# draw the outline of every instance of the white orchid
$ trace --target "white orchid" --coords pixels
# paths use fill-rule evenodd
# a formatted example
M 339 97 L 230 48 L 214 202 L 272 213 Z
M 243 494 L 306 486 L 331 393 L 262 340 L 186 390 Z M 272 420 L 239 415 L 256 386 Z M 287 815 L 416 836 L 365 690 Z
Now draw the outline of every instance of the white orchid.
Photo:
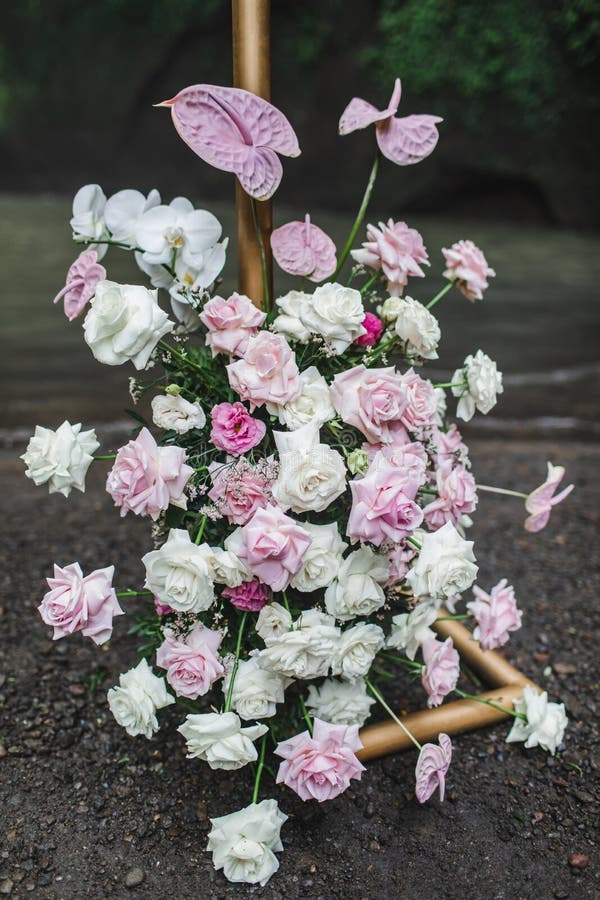
M 205 210 L 196 210 L 188 199 L 178 196 L 168 205 L 159 205 L 143 213 L 136 226 L 136 244 L 143 252 L 144 261 L 150 265 L 173 264 L 174 255 L 182 259 L 187 266 L 201 268 L 203 255 L 219 241 L 222 232 L 221 225 L 213 214 Z
M 104 216 L 107 199 L 101 187 L 96 184 L 89 184 L 80 188 L 74 197 L 72 209 L 72 216 L 70 223 L 73 233 L 74 240 L 82 242 L 99 241 L 109 237 Z M 105 255 L 108 245 L 101 243 L 90 243 L 89 248 L 96 250 L 98 261 Z
M 130 189 L 124 189 L 112 195 L 106 203 L 104 211 L 104 217 L 106 225 L 111 234 L 112 239 L 131 246 L 135 246 L 137 224 L 143 214 L 147 211 L 158 206 L 161 201 L 160 193 L 155 189 L 151 190 L 147 197 L 138 190 Z

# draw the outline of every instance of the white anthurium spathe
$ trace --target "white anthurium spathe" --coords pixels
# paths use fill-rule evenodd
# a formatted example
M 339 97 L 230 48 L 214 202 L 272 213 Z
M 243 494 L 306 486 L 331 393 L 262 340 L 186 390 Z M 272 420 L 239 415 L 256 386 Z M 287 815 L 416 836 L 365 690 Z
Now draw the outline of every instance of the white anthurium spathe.
M 158 206 L 161 202 L 160 194 L 156 189 L 152 189 L 147 197 L 138 190 L 130 189 L 124 189 L 111 196 L 106 203 L 104 214 L 105 222 L 113 240 L 126 244 L 131 247 L 135 246 L 137 224 L 142 215 L 148 210 Z
M 137 223 L 136 232 L 136 244 L 143 252 L 145 262 L 154 265 L 171 264 L 176 254 L 192 267 L 198 264 L 199 257 L 216 244 L 221 236 L 221 225 L 213 214 L 205 210 L 196 210 L 188 199 L 178 196 L 168 205 L 160 205 L 146 211 Z
M 74 240 L 81 242 L 100 241 L 109 237 L 104 216 L 107 199 L 101 187 L 96 184 L 88 184 L 80 188 L 74 197 L 72 209 L 72 216 L 70 223 L 73 233 Z M 89 248 L 95 250 L 99 261 L 105 254 L 108 246 L 104 243 L 88 243 Z

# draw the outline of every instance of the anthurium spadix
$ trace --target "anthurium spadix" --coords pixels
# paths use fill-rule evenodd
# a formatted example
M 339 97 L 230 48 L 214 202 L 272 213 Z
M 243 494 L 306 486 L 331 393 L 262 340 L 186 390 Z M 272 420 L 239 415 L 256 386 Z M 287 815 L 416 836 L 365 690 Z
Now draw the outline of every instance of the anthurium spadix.
M 277 154 L 294 157 L 300 154 L 297 137 L 287 118 L 269 102 L 245 90 L 204 84 L 186 87 L 173 98 L 155 105 L 170 108 L 175 127 L 184 142 L 204 161 L 217 168 L 235 174 L 245 191 L 252 197 L 259 200 L 267 200 L 274 194 L 282 178 L 282 166 Z

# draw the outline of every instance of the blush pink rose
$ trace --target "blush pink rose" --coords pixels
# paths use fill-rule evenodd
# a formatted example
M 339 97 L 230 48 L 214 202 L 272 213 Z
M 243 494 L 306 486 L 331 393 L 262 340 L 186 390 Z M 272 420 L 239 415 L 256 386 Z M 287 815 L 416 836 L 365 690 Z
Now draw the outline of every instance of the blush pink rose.
M 344 422 L 355 427 L 372 443 L 389 443 L 395 441 L 397 437 L 403 442 L 405 431 L 402 420 L 407 404 L 407 389 L 393 367 L 374 369 L 368 369 L 362 364 L 336 375 L 331 386 L 331 399 L 334 407 Z
M 482 650 L 496 649 L 509 641 L 509 633 L 518 630 L 521 626 L 522 613 L 517 607 L 513 587 L 507 583 L 507 579 L 503 579 L 494 586 L 488 594 L 476 585 L 472 588 L 476 600 L 467 603 L 467 609 L 475 617 L 477 625 L 474 631 L 474 636 L 479 642 Z
M 362 248 L 351 252 L 352 257 L 358 263 L 383 272 L 388 281 L 387 288 L 392 296 L 401 296 L 410 276 L 424 277 L 424 273 L 420 265 L 425 264 L 429 265 L 427 253 L 420 233 L 403 222 L 395 222 L 390 218 L 387 223 L 380 222 L 378 228 L 370 223 L 367 227 L 367 241 L 362 244 Z
M 452 639 L 448 637 L 443 643 L 433 638 L 423 642 L 422 649 L 425 666 L 422 672 L 422 683 L 428 695 L 428 707 L 440 705 L 445 697 L 456 687 L 459 675 L 459 666 L 460 660 L 458 652 L 454 648 Z
M 524 504 L 529 515 L 525 522 L 525 529 L 530 532 L 535 533 L 540 531 L 547 525 L 552 508 L 566 498 L 574 488 L 573 484 L 566 487 L 557 496 L 555 493 L 566 471 L 563 467 L 554 465 L 548 462 L 548 473 L 546 481 L 527 496 Z
M 211 413 L 212 428 L 210 438 L 214 446 L 232 456 L 239 456 L 258 444 L 264 437 L 266 430 L 266 423 L 252 417 L 241 402 L 229 403 L 225 402 L 214 406 Z
M 375 457 L 364 477 L 351 480 L 352 504 L 346 532 L 353 543 L 367 541 L 379 547 L 384 541 L 399 542 L 418 528 L 423 519 L 423 512 L 414 500 L 419 486 L 419 481 L 411 477 L 410 472 L 389 462 L 381 452 Z
M 270 601 L 271 595 L 271 589 L 256 578 L 250 581 L 243 582 L 238 587 L 226 588 L 222 591 L 222 596 L 228 598 L 232 604 L 238 609 L 246 611 L 257 612 Z
M 363 347 L 372 347 L 377 343 L 383 330 L 383 322 L 373 313 L 367 312 L 362 322 L 362 326 L 366 331 L 354 340 L 354 344 Z
M 271 488 L 275 478 L 272 456 L 255 465 L 251 465 L 246 459 L 241 459 L 232 464 L 212 463 L 209 467 L 212 485 L 208 495 L 222 515 L 226 517 L 231 524 L 244 525 L 253 516 L 257 509 L 266 507 L 272 500 Z
M 65 285 L 52 301 L 56 304 L 59 300 L 64 299 L 64 311 L 69 321 L 74 320 L 83 310 L 88 302 L 94 296 L 97 284 L 106 279 L 106 269 L 99 263 L 96 251 L 92 250 L 84 250 L 77 258 L 70 267 L 67 273 Z
M 255 335 L 266 319 L 265 313 L 258 309 L 247 296 L 235 293 L 227 300 L 218 296 L 213 297 L 204 306 L 200 315 L 200 319 L 207 328 L 206 343 L 211 349 L 213 356 L 222 353 L 232 356 L 242 356 L 245 352 L 250 338 Z
M 452 743 L 450 737 L 442 732 L 438 735 L 439 746 L 428 742 L 422 746 L 417 762 L 415 771 L 416 779 L 416 787 L 415 792 L 417 800 L 423 804 L 432 796 L 435 790 L 439 788 L 440 800 L 444 801 L 445 787 L 445 777 L 451 762 L 452 754 Z
M 297 793 L 303 801 L 314 799 L 320 802 L 333 799 L 349 787 L 351 779 L 360 780 L 365 769 L 356 756 L 356 751 L 362 748 L 357 725 L 334 725 L 315 718 L 312 736 L 306 731 L 278 744 L 275 753 L 283 758 L 277 776 L 276 783 L 283 783 Z
M 420 432 L 425 428 L 430 427 L 435 424 L 437 416 L 437 400 L 433 386 L 429 381 L 423 379 L 410 368 L 399 377 L 405 393 L 406 403 L 402 414 L 401 421 L 410 432 Z
M 166 679 L 177 695 L 194 700 L 208 692 L 214 682 L 224 676 L 224 669 L 217 652 L 223 637 L 219 631 L 214 631 L 199 624 L 184 637 L 177 637 L 167 630 L 165 640 L 157 650 L 156 661 L 158 666 L 167 670 Z
M 155 522 L 161 513 L 171 505 L 187 509 L 187 500 L 184 494 L 184 488 L 194 472 L 193 468 L 185 463 L 186 455 L 183 449 L 175 446 L 159 447 L 147 428 L 142 428 L 137 438 L 119 449 L 113 466 L 108 475 L 106 489 L 113 499 L 116 506 L 121 507 L 121 516 L 125 516 L 129 510 L 138 515 L 149 515 Z
M 295 356 L 284 336 L 263 331 L 250 339 L 243 358 L 226 367 L 230 385 L 242 400 L 249 402 L 251 411 L 265 403 L 280 406 L 296 399 L 303 391 Z
M 411 442 L 407 433 L 403 432 L 400 436 L 400 440 L 396 440 L 390 444 L 372 445 L 364 444 L 362 448 L 366 450 L 370 463 L 377 457 L 377 452 L 369 453 L 368 447 L 378 447 L 383 457 L 396 467 L 402 469 L 409 478 L 421 485 L 426 481 L 427 454 L 422 443 L 418 442 Z
M 293 519 L 285 514 L 276 506 L 270 505 L 263 509 L 258 509 L 248 523 L 226 538 L 226 547 L 237 555 L 251 572 L 275 591 L 285 590 L 294 576 L 301 569 L 304 553 L 312 541 L 312 536 Z
M 487 265 L 487 261 L 482 251 L 471 240 L 462 240 L 452 245 L 450 249 L 442 249 L 446 264 L 445 277 L 455 282 L 460 291 L 472 302 L 483 299 L 483 292 L 489 287 L 487 278 L 495 276 L 495 271 Z
M 453 465 L 452 460 L 445 460 L 436 471 L 436 483 L 439 496 L 426 506 L 423 511 L 425 520 L 432 530 L 436 530 L 442 527 L 446 522 L 451 522 L 454 526 L 462 515 L 467 515 L 475 510 L 478 500 L 475 481 L 473 477 L 463 465 Z
M 431 438 L 431 447 L 430 451 L 434 462 L 436 466 L 441 465 L 444 461 L 449 460 L 462 463 L 465 467 L 469 468 L 470 464 L 467 447 L 462 440 L 462 436 L 456 424 L 452 423 L 446 433 L 436 426 L 432 427 Z
M 114 617 L 124 614 L 112 585 L 114 566 L 96 570 L 84 577 L 79 563 L 73 563 L 62 568 L 54 564 L 54 577 L 46 579 L 50 590 L 44 596 L 38 610 L 45 624 L 54 627 L 53 639 L 55 640 L 78 631 L 91 638 L 97 644 L 103 644 L 111 637 Z

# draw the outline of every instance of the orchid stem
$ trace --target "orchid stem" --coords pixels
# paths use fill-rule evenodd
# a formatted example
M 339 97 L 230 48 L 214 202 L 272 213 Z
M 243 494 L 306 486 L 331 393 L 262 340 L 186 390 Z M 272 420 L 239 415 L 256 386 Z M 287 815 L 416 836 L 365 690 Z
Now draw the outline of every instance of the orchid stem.
M 431 300 L 426 304 L 426 308 L 430 309 L 434 306 L 450 291 L 454 284 L 455 283 L 451 281 L 441 289 L 439 293 L 434 296 L 432 300 Z
M 476 489 L 478 490 L 510 496 L 516 497 L 522 499 L 527 499 L 528 495 L 522 492 L 515 491 L 507 489 L 490 486 L 480 484 L 476 484 Z
M 375 698 L 391 717 L 395 722 L 405 733 L 418 750 L 422 750 L 422 746 L 416 738 L 401 721 L 392 710 L 378 690 L 371 682 L 368 678 L 365 681 L 368 688 Z
M 264 308 L 267 313 L 270 309 L 271 301 L 269 287 L 269 281 L 266 256 L 264 244 L 259 222 L 256 201 L 253 197 L 250 198 L 253 220 L 260 254 L 263 285 L 264 303 Z
M 252 802 L 254 805 L 257 801 L 261 777 L 264 767 L 264 762 L 266 747 L 266 734 L 264 734 L 262 738 L 257 770 L 256 772 L 253 793 L 252 798 Z
M 232 670 L 225 703 L 224 712 L 230 711 L 234 685 L 235 679 L 239 664 L 239 659 L 245 624 L 247 617 L 247 612 L 244 612 L 241 618 L 238 633 L 235 654 L 235 658 Z
M 362 201 L 361 205 L 344 248 L 341 254 L 336 268 L 331 280 L 335 282 L 352 248 L 357 233 L 362 223 L 368 207 L 377 175 L 382 152 L 378 149 L 376 155 Z
M 123 590 L 125 591 L 116 592 L 116 597 L 127 597 L 140 596 L 153 595 L 153 592 L 148 590 L 139 591 L 131 590 Z

